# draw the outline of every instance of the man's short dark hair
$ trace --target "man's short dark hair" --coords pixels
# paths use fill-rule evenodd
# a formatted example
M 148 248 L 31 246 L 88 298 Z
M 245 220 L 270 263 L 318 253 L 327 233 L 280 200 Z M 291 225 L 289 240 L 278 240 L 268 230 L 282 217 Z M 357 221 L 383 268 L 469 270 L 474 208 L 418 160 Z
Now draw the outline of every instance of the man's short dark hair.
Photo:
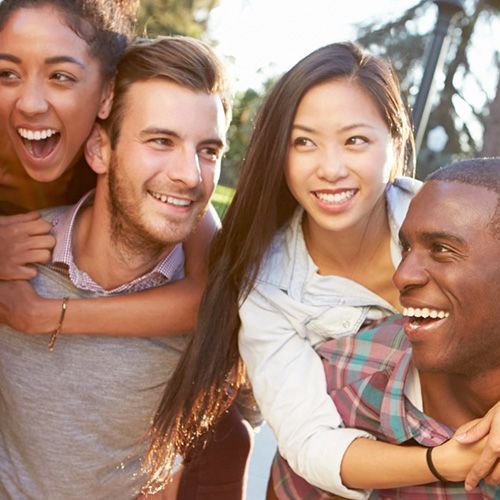
M 500 239 L 500 158 L 495 157 L 493 158 L 479 158 L 455 162 L 432 173 L 426 178 L 426 182 L 438 181 L 451 182 L 459 182 L 487 189 L 496 193 L 497 197 L 497 204 L 495 212 L 490 221 L 489 226 L 495 238 Z

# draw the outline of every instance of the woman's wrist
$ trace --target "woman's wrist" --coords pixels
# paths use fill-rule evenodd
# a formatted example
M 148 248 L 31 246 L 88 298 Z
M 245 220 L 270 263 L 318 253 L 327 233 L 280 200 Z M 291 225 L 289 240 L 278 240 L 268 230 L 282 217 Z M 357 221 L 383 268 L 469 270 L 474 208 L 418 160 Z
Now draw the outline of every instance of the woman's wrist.
M 475 454 L 467 451 L 470 447 L 464 445 L 460 445 L 454 438 L 432 449 L 432 462 L 436 470 L 440 476 L 450 482 L 463 481 L 468 471 L 473 463 Z
M 465 479 L 458 474 L 457 467 L 453 471 L 453 466 L 456 462 L 457 458 L 453 452 L 452 448 L 447 442 L 441 445 L 434 447 L 432 451 L 432 462 L 437 471 L 439 471 L 439 475 L 445 478 L 449 481 L 459 481 Z
M 23 332 L 32 335 L 43 335 L 52 332 L 57 326 L 60 318 L 61 310 L 61 299 L 48 299 L 40 297 L 36 297 L 27 307 L 28 313 L 25 315 Z
M 429 469 L 433 475 L 438 481 L 443 482 L 448 482 L 447 480 L 440 472 L 436 467 L 433 460 L 432 456 L 433 450 L 436 448 L 430 447 L 426 449 L 426 461 Z

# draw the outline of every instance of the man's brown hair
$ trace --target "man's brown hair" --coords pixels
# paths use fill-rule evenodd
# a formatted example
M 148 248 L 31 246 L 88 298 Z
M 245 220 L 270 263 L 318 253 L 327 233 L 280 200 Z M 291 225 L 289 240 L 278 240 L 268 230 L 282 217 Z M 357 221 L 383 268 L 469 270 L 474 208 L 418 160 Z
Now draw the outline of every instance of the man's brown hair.
M 112 147 L 116 147 L 119 137 L 121 124 L 126 110 L 127 92 L 133 83 L 162 78 L 196 91 L 218 95 L 221 99 L 228 124 L 231 117 L 231 101 L 228 81 L 223 63 L 208 45 L 198 40 L 187 37 L 171 37 L 159 37 L 153 40 L 140 39 L 130 45 L 119 64 L 116 79 L 112 109 L 108 118 L 102 122 L 109 135 Z

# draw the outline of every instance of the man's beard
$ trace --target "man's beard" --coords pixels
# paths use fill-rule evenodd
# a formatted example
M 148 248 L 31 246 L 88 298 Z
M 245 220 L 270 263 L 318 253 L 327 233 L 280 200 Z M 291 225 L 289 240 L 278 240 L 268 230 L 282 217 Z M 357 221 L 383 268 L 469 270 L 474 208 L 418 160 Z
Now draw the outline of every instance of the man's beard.
M 121 252 L 132 257 L 138 255 L 154 259 L 161 255 L 172 243 L 164 240 L 156 235 L 146 227 L 141 220 L 140 207 L 130 198 L 127 187 L 123 183 L 122 179 L 117 174 L 118 162 L 115 154 L 112 154 L 110 166 L 108 173 L 108 208 L 110 215 L 112 240 Z

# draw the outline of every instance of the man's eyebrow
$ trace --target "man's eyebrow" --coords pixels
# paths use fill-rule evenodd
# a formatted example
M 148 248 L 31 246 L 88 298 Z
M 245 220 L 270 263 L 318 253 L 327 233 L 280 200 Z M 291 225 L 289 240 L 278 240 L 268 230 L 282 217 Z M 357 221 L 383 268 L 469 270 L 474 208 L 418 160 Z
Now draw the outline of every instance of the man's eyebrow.
M 142 137 L 154 135 L 160 135 L 169 136 L 177 138 L 180 138 L 179 134 L 176 132 L 172 130 L 164 128 L 158 127 L 149 127 L 144 129 L 140 132 L 140 136 Z
M 0 53 L 0 60 L 11 62 L 16 64 L 20 64 L 21 63 L 21 59 L 11 54 L 5 53 Z
M 432 242 L 436 240 L 445 240 L 453 243 L 462 245 L 466 245 L 466 241 L 459 236 L 445 231 L 426 231 L 422 232 L 419 232 L 417 236 L 418 240 L 428 243 Z M 399 230 L 399 241 L 404 244 L 408 242 L 406 237 L 402 230 Z
M 200 145 L 212 145 L 216 146 L 221 149 L 225 148 L 226 144 L 225 141 L 221 140 L 218 136 L 217 138 L 209 138 L 202 141 L 201 141 Z
M 466 243 L 462 238 L 454 234 L 444 231 L 432 231 L 428 232 L 422 232 L 419 236 L 422 240 L 426 242 L 430 242 L 436 240 L 446 240 L 455 243 L 463 245 Z
M 173 137 L 181 139 L 181 136 L 176 132 L 172 130 L 160 127 L 148 127 L 140 132 L 140 136 L 143 137 L 154 135 L 160 135 Z M 204 139 L 199 143 L 202 145 L 214 145 L 220 148 L 225 148 L 225 141 L 218 137 Z

